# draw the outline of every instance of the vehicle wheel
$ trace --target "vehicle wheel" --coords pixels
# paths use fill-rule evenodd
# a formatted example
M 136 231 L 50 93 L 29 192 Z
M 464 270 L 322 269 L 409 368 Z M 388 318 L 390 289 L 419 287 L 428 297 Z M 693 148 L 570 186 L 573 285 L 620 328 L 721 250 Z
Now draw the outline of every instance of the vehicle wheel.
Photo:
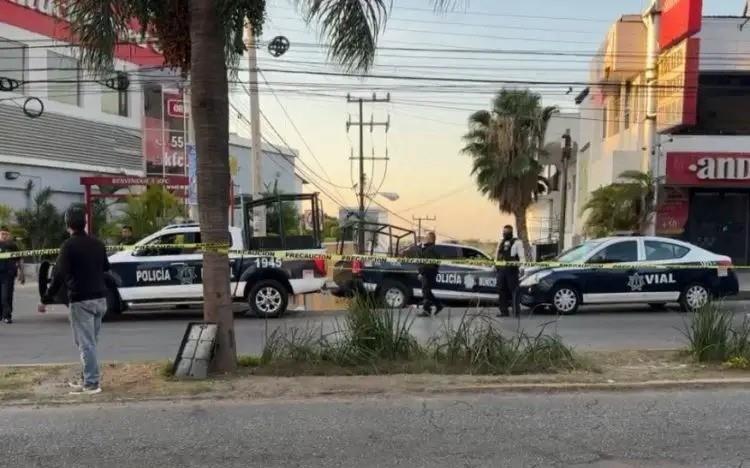
M 257 282 L 251 289 L 248 294 L 248 302 L 252 313 L 261 318 L 271 318 L 278 317 L 285 312 L 288 304 L 288 291 L 282 284 L 275 280 L 268 279 Z
M 108 321 L 115 320 L 122 315 L 122 304 L 116 290 L 112 288 L 108 287 L 105 298 L 107 303 L 107 309 L 105 314 L 102 320 Z
M 711 295 L 706 286 L 698 283 L 694 283 L 687 286 L 683 291 L 680 297 L 679 301 L 681 308 L 684 312 L 694 312 L 706 306 L 711 300 Z
M 663 303 L 650 303 L 648 304 L 651 309 L 655 311 L 663 311 L 667 309 L 667 304 Z
M 407 287 L 401 281 L 386 280 L 378 291 L 378 299 L 389 308 L 394 309 L 399 309 L 407 306 L 412 296 Z
M 563 283 L 562 285 L 556 286 L 552 294 L 552 308 L 555 313 L 562 315 L 570 315 L 576 313 L 580 305 L 580 296 L 575 287 Z

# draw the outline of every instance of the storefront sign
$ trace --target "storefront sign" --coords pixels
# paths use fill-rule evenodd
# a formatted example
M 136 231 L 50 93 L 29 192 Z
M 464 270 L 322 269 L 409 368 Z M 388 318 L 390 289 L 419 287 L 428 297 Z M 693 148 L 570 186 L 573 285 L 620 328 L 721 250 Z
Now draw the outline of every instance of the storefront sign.
M 143 149 L 147 175 L 186 175 L 188 170 L 186 145 L 187 137 L 187 120 L 184 111 L 184 94 L 182 90 L 163 87 L 158 84 L 146 84 L 144 88 L 145 103 L 142 131 L 143 137 Z
M 657 132 L 666 133 L 677 127 L 695 125 L 697 114 L 697 99 L 700 43 L 698 38 L 691 38 L 668 50 L 659 57 L 657 65 L 658 69 L 657 90 Z
M 671 152 L 667 154 L 666 183 L 670 185 L 695 186 L 750 187 L 750 153 L 677 153 Z
M 182 176 L 152 177 L 139 177 L 117 176 L 91 176 L 89 177 L 81 177 L 79 182 L 83 185 L 114 186 L 126 187 L 130 186 L 145 185 L 185 186 L 189 183 L 187 177 Z
M 66 42 L 77 42 L 70 29 L 70 24 L 58 0 L 0 0 L 0 19 L 4 23 L 54 39 Z M 165 63 L 163 57 L 152 38 L 147 35 L 142 41 L 140 27 L 137 21 L 133 20 L 122 42 L 130 42 L 131 44 L 120 44 L 116 46 L 114 55 L 119 59 L 142 66 L 161 66 Z
M 666 49 L 695 34 L 701 30 L 703 5 L 703 0 L 661 0 L 661 15 L 659 37 L 659 44 L 662 49 Z
M 188 115 L 187 111 L 185 107 L 185 101 L 176 99 L 167 99 L 167 112 L 168 116 L 172 117 L 183 118 Z
M 688 220 L 689 212 L 689 199 L 687 190 L 675 187 L 664 187 L 663 192 L 660 197 L 662 201 L 658 207 L 656 215 L 656 233 L 659 235 L 674 236 L 683 234 Z

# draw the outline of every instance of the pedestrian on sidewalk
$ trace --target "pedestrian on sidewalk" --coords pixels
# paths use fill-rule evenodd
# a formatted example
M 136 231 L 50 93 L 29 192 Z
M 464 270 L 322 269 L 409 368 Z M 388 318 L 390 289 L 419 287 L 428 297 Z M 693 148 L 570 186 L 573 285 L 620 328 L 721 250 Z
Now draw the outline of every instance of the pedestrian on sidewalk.
M 11 324 L 13 307 L 15 283 L 17 276 L 22 285 L 25 283 L 25 276 L 23 271 L 20 267 L 20 258 L 9 258 L 5 259 L 0 259 L 0 318 L 4 324 Z M 18 248 L 16 244 L 12 239 L 11 234 L 7 226 L 0 226 L 0 254 L 5 253 L 18 252 Z
M 419 277 L 421 282 L 422 294 L 423 298 L 422 305 L 423 311 L 422 316 L 430 316 L 434 307 L 434 314 L 439 313 L 444 307 L 440 301 L 434 295 L 433 290 L 435 286 L 439 268 L 439 263 L 426 263 L 420 264 L 419 271 Z M 422 246 L 420 252 L 420 258 L 425 259 L 439 259 L 439 254 L 435 246 L 436 238 L 434 232 L 429 232 L 426 237 L 426 241 Z
M 79 209 L 72 208 L 66 212 L 65 218 L 70 238 L 62 244 L 58 258 L 55 264 L 53 279 L 39 307 L 39 312 L 46 312 L 45 304 L 51 303 L 61 287 L 65 286 L 67 290 L 70 321 L 74 339 L 79 351 L 82 364 L 82 382 L 70 382 L 74 394 L 95 394 L 101 392 L 99 366 L 97 356 L 97 346 L 102 320 L 107 308 L 104 274 L 110 269 L 105 247 L 100 241 L 88 235 L 85 231 L 85 214 Z

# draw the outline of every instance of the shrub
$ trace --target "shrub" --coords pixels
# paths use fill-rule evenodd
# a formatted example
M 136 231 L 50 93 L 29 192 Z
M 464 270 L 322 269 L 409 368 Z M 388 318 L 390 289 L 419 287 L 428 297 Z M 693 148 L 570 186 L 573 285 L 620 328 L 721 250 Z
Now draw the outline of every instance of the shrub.
M 725 310 L 719 302 L 708 305 L 694 314 L 686 325 L 684 334 L 688 342 L 688 351 L 698 362 L 730 362 L 737 358 L 750 359 L 750 322 L 746 317 L 739 326 L 734 326 L 734 314 L 730 311 Z

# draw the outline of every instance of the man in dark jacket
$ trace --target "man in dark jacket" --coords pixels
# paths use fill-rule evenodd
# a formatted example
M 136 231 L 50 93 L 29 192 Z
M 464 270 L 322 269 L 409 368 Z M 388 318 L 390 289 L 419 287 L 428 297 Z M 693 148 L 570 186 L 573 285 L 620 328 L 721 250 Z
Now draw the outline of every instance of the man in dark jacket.
M 15 281 L 18 274 L 21 283 L 25 283 L 25 277 L 22 270 L 20 270 L 20 258 L 0 258 L 0 319 L 6 324 L 12 324 L 13 301 Z M 0 228 L 0 254 L 16 252 L 19 250 L 17 246 L 11 237 L 9 230 L 5 225 Z
M 427 263 L 420 264 L 419 273 L 421 284 L 423 299 L 422 306 L 423 310 L 422 315 L 425 316 L 431 315 L 433 305 L 435 308 L 435 314 L 439 313 L 443 308 L 442 303 L 435 297 L 433 293 L 439 268 L 439 263 Z M 425 259 L 439 259 L 440 257 L 435 246 L 435 236 L 434 232 L 429 232 L 426 237 L 426 241 L 422 246 L 420 252 L 420 258 Z
M 87 235 L 85 231 L 85 215 L 81 210 L 71 209 L 66 214 L 66 223 L 71 237 L 62 244 L 55 266 L 53 279 L 42 300 L 42 304 L 52 303 L 61 287 L 66 286 L 69 305 L 69 316 L 76 344 L 80 352 L 83 373 L 83 382 L 69 384 L 74 389 L 73 394 L 95 394 L 101 392 L 99 367 L 97 357 L 97 343 L 102 320 L 107 308 L 105 279 L 103 274 L 110 269 L 105 247 L 100 241 Z M 38 310 L 43 313 L 47 310 L 41 304 Z
M 509 307 L 512 311 L 515 297 L 519 284 L 520 269 L 518 265 L 504 265 L 497 268 L 497 285 L 499 297 L 499 309 L 497 316 L 510 316 Z M 513 236 L 513 226 L 507 225 L 503 227 L 503 237 L 500 239 L 495 257 L 497 261 L 508 262 L 521 262 L 525 261 L 524 249 L 521 241 Z

